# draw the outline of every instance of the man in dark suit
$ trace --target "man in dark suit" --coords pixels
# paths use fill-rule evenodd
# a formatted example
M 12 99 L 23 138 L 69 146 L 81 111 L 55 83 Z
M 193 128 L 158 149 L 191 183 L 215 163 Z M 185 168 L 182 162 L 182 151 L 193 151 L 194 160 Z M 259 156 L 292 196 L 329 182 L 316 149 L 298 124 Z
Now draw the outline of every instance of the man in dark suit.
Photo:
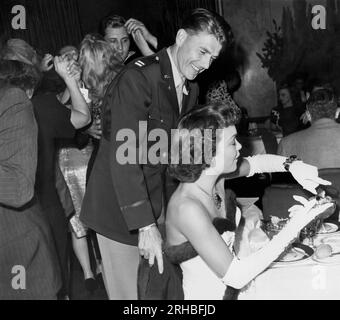
M 168 152 L 170 144 L 170 131 L 175 128 L 179 117 L 195 105 L 198 95 L 198 86 L 189 80 L 194 80 L 199 73 L 209 68 L 213 60 L 217 58 L 231 33 L 230 28 L 221 17 L 204 9 L 196 9 L 184 20 L 182 28 L 178 31 L 175 44 L 151 56 L 139 59 L 128 65 L 109 87 L 104 102 L 103 133 L 100 147 L 88 185 L 83 204 L 81 220 L 97 233 L 103 264 L 105 285 L 110 299 L 137 299 L 137 272 L 140 255 L 149 260 L 149 264 L 153 265 L 156 257 L 160 274 L 163 270 L 162 249 L 162 239 L 157 226 L 157 221 L 164 210 L 164 203 L 174 189 L 168 182 L 165 169 L 169 157 Z M 166 139 L 150 137 L 157 132 L 165 134 Z M 149 157 L 154 150 L 153 160 Z
M 32 104 L 29 100 L 33 93 L 34 87 L 38 82 L 38 76 L 34 71 L 34 67 L 26 65 L 18 61 L 12 61 L 0 60 L 0 300 L 7 299 L 55 299 L 61 284 L 60 274 L 49 227 L 34 196 L 34 188 L 37 160 L 37 127 L 34 117 Z

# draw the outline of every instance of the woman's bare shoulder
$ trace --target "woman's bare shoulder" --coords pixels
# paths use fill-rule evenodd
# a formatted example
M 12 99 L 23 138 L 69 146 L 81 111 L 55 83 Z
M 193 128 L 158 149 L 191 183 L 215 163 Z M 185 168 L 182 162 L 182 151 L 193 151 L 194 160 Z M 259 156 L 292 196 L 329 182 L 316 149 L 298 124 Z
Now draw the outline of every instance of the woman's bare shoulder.
M 193 197 L 189 195 L 179 195 L 173 197 L 169 203 L 167 211 L 167 220 L 174 226 L 178 227 L 180 230 L 184 225 L 195 223 L 195 221 L 202 220 L 209 221 L 209 213 L 205 207 L 198 199 Z
M 178 197 L 173 197 L 169 203 L 166 216 L 166 221 L 167 235 L 169 243 L 174 244 L 182 243 L 188 239 L 187 235 L 193 232 L 201 229 L 202 225 L 209 225 L 211 224 L 207 210 L 198 200 L 192 197 L 183 195 Z

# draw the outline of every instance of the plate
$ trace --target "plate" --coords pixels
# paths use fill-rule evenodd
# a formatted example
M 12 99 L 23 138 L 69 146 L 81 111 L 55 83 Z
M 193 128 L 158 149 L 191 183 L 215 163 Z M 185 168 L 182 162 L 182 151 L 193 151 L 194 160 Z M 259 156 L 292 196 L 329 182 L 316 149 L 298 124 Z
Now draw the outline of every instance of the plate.
M 337 255 L 330 256 L 326 258 L 321 259 L 317 258 L 314 256 L 311 258 L 315 261 L 321 264 L 328 265 L 336 265 L 340 264 L 340 254 L 335 254 Z M 340 251 L 336 251 L 338 252 L 333 252 L 335 253 L 340 252 Z
M 340 252 L 340 235 L 338 232 L 337 234 L 333 234 L 326 236 L 319 241 L 324 244 L 329 244 L 334 252 Z
M 338 223 L 328 222 L 324 222 L 321 227 L 318 231 L 317 233 L 320 234 L 326 234 L 333 233 L 339 231 L 339 225 Z
M 309 258 L 313 255 L 314 251 L 312 248 L 306 245 L 298 243 L 294 243 L 291 248 L 286 254 L 279 257 L 279 260 L 274 261 L 275 266 L 284 266 L 291 265 L 298 262 L 305 260 Z

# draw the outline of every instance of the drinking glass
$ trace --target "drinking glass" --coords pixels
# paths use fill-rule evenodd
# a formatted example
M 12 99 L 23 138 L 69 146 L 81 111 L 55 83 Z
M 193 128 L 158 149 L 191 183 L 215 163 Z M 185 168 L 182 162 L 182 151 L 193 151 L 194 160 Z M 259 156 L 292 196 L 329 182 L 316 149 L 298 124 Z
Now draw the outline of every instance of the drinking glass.
M 308 246 L 315 248 L 314 241 L 315 236 L 320 227 L 322 222 L 321 219 L 318 219 L 314 220 L 301 230 L 300 235 L 300 239 L 302 243 L 304 239 L 308 239 Z

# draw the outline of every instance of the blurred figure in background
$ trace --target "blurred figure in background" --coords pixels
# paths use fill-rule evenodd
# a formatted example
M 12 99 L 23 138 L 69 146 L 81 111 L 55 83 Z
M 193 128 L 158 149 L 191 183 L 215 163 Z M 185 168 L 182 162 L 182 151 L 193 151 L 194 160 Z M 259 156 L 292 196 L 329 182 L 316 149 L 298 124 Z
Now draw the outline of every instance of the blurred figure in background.
M 80 69 L 75 63 L 71 63 L 64 58 L 60 57 L 55 57 L 54 62 L 55 70 L 64 81 L 71 95 L 72 105 L 71 110 L 62 105 L 53 93 L 34 97 L 33 102 L 35 114 L 38 123 L 39 133 L 38 138 L 39 146 L 36 189 L 41 203 L 50 223 L 56 245 L 59 261 L 62 269 L 63 281 L 63 287 L 59 294 L 60 298 L 67 298 L 69 294 L 69 266 L 68 233 L 67 220 L 57 192 L 55 175 L 56 165 L 55 161 L 57 153 L 55 139 L 73 138 L 77 129 L 84 127 L 89 123 L 91 118 L 89 110 L 85 100 L 82 95 L 78 86 L 78 82 L 80 78 Z
M 233 97 L 234 93 L 240 88 L 241 84 L 241 78 L 239 72 L 235 70 L 227 73 L 225 79 L 216 81 L 211 84 L 207 90 L 205 102 L 208 103 L 213 103 L 217 102 L 227 104 L 232 103 L 230 104 L 235 104 Z M 246 108 L 238 106 L 242 112 L 241 119 L 237 125 L 237 129 L 240 134 L 244 134 L 247 132 L 249 123 L 248 120 L 248 113 Z
M 51 70 L 53 67 L 53 56 L 49 54 L 44 55 L 41 59 L 35 49 L 30 46 L 27 42 L 21 39 L 11 38 L 6 43 L 2 51 L 1 55 L 3 59 L 8 60 L 15 60 L 23 62 L 27 64 L 32 65 L 39 69 L 39 71 L 44 72 Z
M 88 168 L 89 160 L 93 157 L 91 164 L 93 163 L 99 144 L 99 140 L 101 136 L 101 102 L 108 85 L 120 70 L 121 65 L 115 53 L 108 43 L 100 35 L 87 35 L 82 42 L 80 48 L 80 52 L 72 46 L 67 46 L 59 52 L 70 61 L 77 61 L 79 55 L 79 61 L 82 72 L 82 76 L 79 80 L 78 84 L 92 112 L 92 123 L 90 127 L 85 130 L 81 130 L 77 132 L 76 138 L 68 141 L 63 141 L 62 147 L 59 151 L 59 163 L 64 176 L 70 190 L 75 210 L 75 214 L 70 220 L 72 228 L 72 242 L 74 251 L 84 272 L 85 286 L 92 293 L 97 287 L 97 283 L 91 267 L 87 240 L 88 230 L 86 226 L 79 220 L 79 216 L 85 191 L 87 171 L 90 173 L 91 168 Z M 69 99 L 69 92 L 66 90 L 59 98 L 62 103 L 66 103 Z
M 77 132 L 74 138 L 70 139 L 63 139 L 59 141 L 59 147 L 57 160 L 58 164 L 57 173 L 60 168 L 71 195 L 73 211 L 69 220 L 71 231 L 72 246 L 75 254 L 80 264 L 83 271 L 85 282 L 85 287 L 91 294 L 97 287 L 97 283 L 91 268 L 87 239 L 87 228 L 79 220 L 79 214 L 84 193 L 85 193 L 86 175 L 87 164 L 92 152 L 92 145 L 88 143 L 88 140 L 80 139 L 81 135 Z M 59 51 L 59 55 L 64 58 L 69 62 L 77 62 L 79 55 L 78 49 L 73 46 L 65 46 Z M 70 109 L 70 93 L 67 87 L 64 91 L 57 96 L 60 102 Z M 86 92 L 84 85 L 79 78 L 78 85 L 81 90 L 82 94 Z M 89 104 L 88 94 L 84 98 Z M 65 205 L 63 204 L 64 210 Z
M 42 212 L 34 193 L 34 189 L 37 161 L 37 125 L 34 118 L 33 107 L 30 101 L 34 91 L 40 80 L 40 74 L 34 66 L 18 61 L 0 60 L 0 197 L 0 300 L 26 299 L 56 299 L 61 285 L 60 271 L 53 241 L 46 217 Z M 20 275 L 17 270 L 13 274 L 13 266 L 21 266 L 24 270 L 18 270 L 26 276 L 16 283 L 20 288 L 13 287 L 13 277 Z
M 272 109 L 271 113 L 270 122 L 272 130 L 278 130 L 282 131 L 283 136 L 285 136 L 301 129 L 302 123 L 300 122 L 300 118 L 304 111 L 300 100 L 295 99 L 296 97 L 292 88 L 285 84 L 280 86 L 278 90 L 278 106 Z
M 127 21 L 122 17 L 114 14 L 111 14 L 102 20 L 100 33 L 104 36 L 105 40 L 109 42 L 111 46 L 118 54 L 121 58 L 122 62 L 126 64 L 139 56 L 134 51 L 130 51 L 130 35 L 131 35 L 136 45 L 144 57 L 152 54 L 158 49 L 158 41 L 156 37 L 152 35 L 142 22 L 132 18 Z M 150 47 L 151 44 L 152 50 Z
M 332 90 L 323 88 L 312 92 L 307 102 L 307 115 L 311 122 L 311 127 L 307 129 L 294 133 L 283 138 L 280 143 L 278 149 L 278 154 L 285 156 L 295 154 L 304 161 L 313 165 L 319 168 L 340 168 L 340 162 L 339 152 L 340 148 L 340 126 L 335 120 L 338 99 Z

